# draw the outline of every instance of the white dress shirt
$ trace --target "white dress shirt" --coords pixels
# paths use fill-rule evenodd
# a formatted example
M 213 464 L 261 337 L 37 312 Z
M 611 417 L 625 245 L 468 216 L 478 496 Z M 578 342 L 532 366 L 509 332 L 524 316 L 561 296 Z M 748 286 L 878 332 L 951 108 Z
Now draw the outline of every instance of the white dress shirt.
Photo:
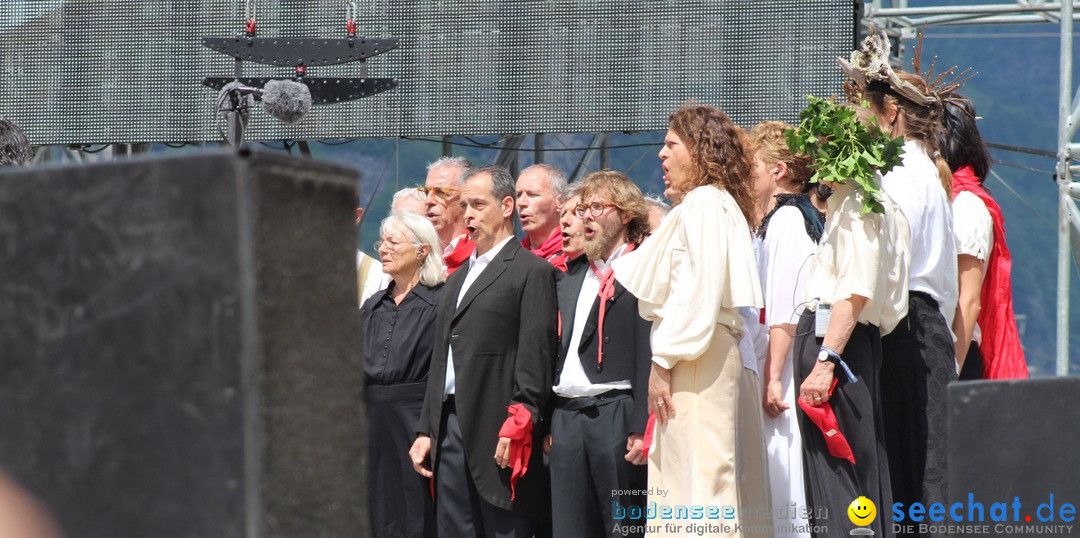
M 804 299 L 816 310 L 818 302 L 833 303 L 859 294 L 867 300 L 856 321 L 880 327 L 882 335 L 889 334 L 908 313 L 909 228 L 903 213 L 893 202 L 887 192 L 880 197 L 885 212 L 861 214 L 864 198 L 850 183 L 834 184 L 834 194 L 827 200 L 828 208 L 824 234 L 816 252 L 810 261 L 805 284 Z
M 594 396 L 612 390 L 631 390 L 630 379 L 598 384 L 591 383 L 584 371 L 578 351 L 582 334 L 592 309 L 597 300 L 601 284 L 600 280 L 590 268 L 586 273 L 577 300 L 569 348 L 558 385 L 552 387 L 555 393 L 566 398 Z M 596 261 L 597 269 L 602 273 L 627 249 L 625 243 L 616 249 L 607 261 Z M 584 358 L 592 364 L 596 361 L 596 357 Z
M 940 181 L 937 167 L 918 142 L 906 141 L 901 166 L 896 167 L 882 178 L 882 187 L 900 208 L 908 222 L 911 256 L 908 290 L 929 294 L 938 304 L 939 309 L 950 328 L 954 317 L 958 300 L 958 282 L 957 253 L 954 239 L 952 205 Z
M 462 299 L 470 287 L 491 261 L 514 236 L 510 235 L 482 255 L 477 255 L 475 249 L 470 258 L 469 267 L 460 291 L 456 299 L 455 305 L 459 306 Z M 456 381 L 453 358 L 453 347 L 448 343 L 448 351 L 445 380 L 444 398 L 455 393 L 456 387 Z

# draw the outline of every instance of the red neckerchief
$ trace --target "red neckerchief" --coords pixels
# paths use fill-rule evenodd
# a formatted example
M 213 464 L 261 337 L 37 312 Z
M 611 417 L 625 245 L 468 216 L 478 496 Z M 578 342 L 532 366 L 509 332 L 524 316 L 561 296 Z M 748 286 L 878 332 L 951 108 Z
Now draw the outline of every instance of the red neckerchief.
M 953 197 L 960 192 L 969 192 L 977 196 L 983 201 L 993 220 L 993 245 L 981 293 L 981 310 L 977 320 L 982 332 L 982 342 L 979 347 L 983 358 L 983 379 L 1015 379 L 1028 377 L 1028 371 L 1014 316 L 1011 283 L 1011 255 L 1005 241 L 1004 219 L 1000 207 L 981 186 L 971 166 L 964 166 L 953 173 Z
M 461 235 L 453 251 L 448 255 L 443 258 L 447 266 L 447 277 L 458 269 L 471 255 L 475 249 L 475 243 L 470 240 L 466 234 Z
M 548 260 L 551 264 L 562 272 L 566 272 L 568 268 L 567 265 L 568 259 L 566 255 L 562 253 L 560 253 L 549 260 Z
M 554 264 L 555 257 L 562 253 L 561 230 L 557 227 L 549 238 L 541 245 L 537 248 L 532 248 L 530 238 L 527 236 L 523 239 L 521 244 L 525 248 L 529 250 L 534 254 Z
M 600 281 L 600 288 L 598 293 L 599 301 L 598 325 L 597 329 L 598 335 L 598 354 L 597 359 L 598 363 L 598 367 L 602 367 L 603 356 L 604 328 L 604 323 L 607 301 L 613 297 L 615 293 L 615 276 L 610 265 L 603 272 L 599 271 L 595 263 L 590 260 L 590 269 L 593 273 Z M 626 247 L 620 256 L 633 251 L 636 246 L 632 243 L 626 243 Z

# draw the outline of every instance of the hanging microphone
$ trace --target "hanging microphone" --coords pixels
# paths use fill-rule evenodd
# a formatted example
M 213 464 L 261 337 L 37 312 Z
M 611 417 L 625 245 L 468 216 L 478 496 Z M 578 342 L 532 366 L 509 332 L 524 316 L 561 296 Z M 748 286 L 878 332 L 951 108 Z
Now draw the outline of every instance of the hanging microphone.
M 219 112 L 239 111 L 243 115 L 251 108 L 255 97 L 262 98 L 264 112 L 286 124 L 294 124 L 302 121 L 311 110 L 312 100 L 310 90 L 305 84 L 289 80 L 270 80 L 263 89 L 244 85 L 238 82 L 230 82 L 220 90 L 217 102 Z
M 305 84 L 289 80 L 273 80 L 268 82 L 261 92 L 264 110 L 273 117 L 287 124 L 294 124 L 303 120 L 311 110 L 312 104 L 312 97 L 309 89 Z

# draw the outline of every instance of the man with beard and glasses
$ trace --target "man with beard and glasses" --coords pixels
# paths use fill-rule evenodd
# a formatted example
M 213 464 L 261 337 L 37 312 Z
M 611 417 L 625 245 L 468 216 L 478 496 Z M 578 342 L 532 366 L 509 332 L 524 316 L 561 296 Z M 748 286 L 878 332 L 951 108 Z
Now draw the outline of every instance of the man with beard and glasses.
M 617 283 L 609 266 L 614 259 L 633 250 L 648 233 L 648 208 L 641 192 L 624 173 L 603 170 L 583 178 L 574 213 L 584 223 L 585 255 L 571 261 L 557 285 L 561 321 L 560 351 L 555 374 L 555 408 L 551 417 L 550 458 L 554 536 L 614 536 L 614 516 L 632 506 L 644 507 L 647 484 L 643 438 L 648 418 L 648 382 L 652 356 L 649 341 L 651 323 L 638 316 L 638 300 Z

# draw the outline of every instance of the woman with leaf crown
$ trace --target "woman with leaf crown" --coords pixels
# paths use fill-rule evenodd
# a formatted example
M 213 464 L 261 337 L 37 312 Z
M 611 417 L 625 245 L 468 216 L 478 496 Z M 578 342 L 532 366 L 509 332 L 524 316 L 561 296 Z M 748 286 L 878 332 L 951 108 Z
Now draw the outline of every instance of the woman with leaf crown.
M 860 121 L 857 109 L 810 97 L 810 105 L 801 113 L 799 127 L 787 135 L 790 150 L 813 156 L 811 183 L 824 182 L 835 189 L 828 201 L 824 233 L 816 253 L 809 259 L 803 299 L 808 306 L 798 319 L 793 353 L 807 487 L 806 495 L 812 523 L 828 528 L 816 536 L 846 536 L 858 526 L 868 526 L 876 536 L 892 536 L 893 530 L 879 518 L 862 523 L 823 514 L 845 514 L 852 501 L 864 496 L 883 509 L 892 505 L 888 462 L 885 451 L 879 389 L 882 358 L 881 335 L 892 331 L 907 311 L 908 226 L 905 218 L 890 197 L 879 188 L 880 175 L 898 164 L 901 139 L 891 139 L 872 123 Z
M 943 82 L 954 70 L 950 69 L 934 78 L 932 66 L 926 80 L 918 74 L 921 45 L 915 51 L 914 73 L 891 69 L 888 65 L 888 38 L 874 30 L 864 41 L 863 50 L 852 53 L 851 63 L 840 63 L 854 80 L 859 99 L 867 101 L 881 128 L 892 136 L 904 137 L 903 162 L 882 177 L 882 188 L 898 204 L 908 221 L 911 241 L 908 313 L 896 330 L 883 338 L 882 409 L 894 501 L 909 506 L 913 503 L 947 503 L 947 384 L 957 378 L 952 324 L 958 301 L 958 274 L 951 201 L 951 172 L 936 150 L 941 130 L 942 94 L 959 86 L 957 82 Z

